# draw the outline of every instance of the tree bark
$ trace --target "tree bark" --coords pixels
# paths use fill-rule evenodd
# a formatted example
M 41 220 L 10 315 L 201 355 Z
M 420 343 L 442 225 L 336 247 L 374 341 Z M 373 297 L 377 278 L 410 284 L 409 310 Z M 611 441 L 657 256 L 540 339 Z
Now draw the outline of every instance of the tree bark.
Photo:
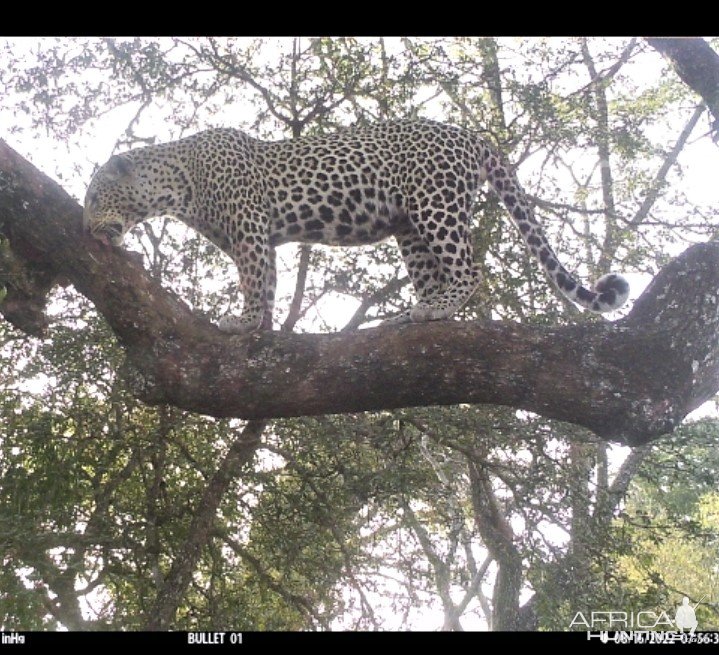
M 82 208 L 60 187 L 0 140 L 0 233 L 8 239 L 15 263 L 22 262 L 22 277 L 0 268 L 0 282 L 9 289 L 0 311 L 16 327 L 37 334 L 46 319 L 41 311 L 51 285 L 67 279 L 102 313 L 127 353 L 126 376 L 137 397 L 149 404 L 167 404 L 213 416 L 259 419 L 461 403 L 486 403 L 507 405 L 587 427 L 602 438 L 638 445 L 674 429 L 688 413 L 715 395 L 719 387 L 719 242 L 693 246 L 663 269 L 626 318 L 613 323 L 593 322 L 550 328 L 499 322 L 440 322 L 381 327 L 340 334 L 298 334 L 262 332 L 244 336 L 228 336 L 189 309 L 183 301 L 148 276 L 134 255 L 99 243 L 82 232 Z
M 679 77 L 691 88 L 703 98 L 714 118 L 713 128 L 716 132 L 719 128 L 719 56 L 703 38 L 681 38 L 651 37 L 646 40 L 652 47 L 670 60 Z

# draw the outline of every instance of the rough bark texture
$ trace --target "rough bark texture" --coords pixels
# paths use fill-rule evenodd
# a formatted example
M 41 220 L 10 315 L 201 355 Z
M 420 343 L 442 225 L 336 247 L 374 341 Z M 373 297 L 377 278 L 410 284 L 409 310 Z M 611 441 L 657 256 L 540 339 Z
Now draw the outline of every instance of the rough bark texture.
M 15 263 L 22 262 L 22 280 L 39 280 L 22 294 L 17 274 L 0 278 L 10 291 L 0 311 L 16 327 L 30 332 L 45 321 L 41 309 L 49 287 L 60 280 L 68 280 L 102 312 L 127 352 L 127 375 L 137 396 L 149 404 L 167 404 L 213 416 L 257 419 L 459 403 L 487 403 L 507 405 L 585 426 L 604 438 L 637 445 L 670 431 L 689 413 L 719 390 L 719 243 L 695 245 L 663 269 L 626 319 L 613 323 L 600 322 L 552 328 L 497 322 L 478 323 L 440 322 L 376 328 L 341 334 L 296 334 L 264 332 L 247 336 L 226 336 L 147 275 L 135 256 L 95 241 L 81 233 L 82 209 L 66 192 L 0 140 L 0 233 L 9 239 Z
M 719 130 L 719 55 L 702 38 L 680 38 L 652 37 L 647 39 L 648 43 L 671 61 L 679 77 L 691 88 L 703 98 L 714 118 L 713 127 L 715 131 Z

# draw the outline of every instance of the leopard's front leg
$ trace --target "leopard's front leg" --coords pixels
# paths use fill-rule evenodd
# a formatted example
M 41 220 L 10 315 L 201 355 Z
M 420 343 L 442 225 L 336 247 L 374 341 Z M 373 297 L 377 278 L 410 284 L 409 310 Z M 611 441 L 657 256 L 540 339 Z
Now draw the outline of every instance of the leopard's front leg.
M 259 329 L 272 330 L 272 315 L 275 298 L 276 276 L 275 249 L 269 245 L 268 234 L 257 231 L 255 225 L 264 225 L 266 221 L 260 223 L 252 222 L 245 224 L 244 238 L 238 242 L 233 250 L 233 257 L 237 267 L 241 291 L 243 295 L 243 308 L 240 316 L 225 315 L 218 321 L 218 327 L 223 331 L 236 334 L 248 333 Z

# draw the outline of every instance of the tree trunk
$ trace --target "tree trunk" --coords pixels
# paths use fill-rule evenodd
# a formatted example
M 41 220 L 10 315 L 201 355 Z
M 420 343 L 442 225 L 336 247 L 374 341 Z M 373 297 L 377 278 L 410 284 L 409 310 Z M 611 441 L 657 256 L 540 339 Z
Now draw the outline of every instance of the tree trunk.
M 664 268 L 627 317 L 612 324 L 600 321 L 550 328 L 499 322 L 439 322 L 382 327 L 341 334 L 294 334 L 266 332 L 234 337 L 223 333 L 148 276 L 134 255 L 99 243 L 81 232 L 82 208 L 63 190 L 0 140 L 0 233 L 9 239 L 15 269 L 0 268 L 0 282 L 9 289 L 0 311 L 13 325 L 32 333 L 42 332 L 46 319 L 41 311 L 50 287 L 63 279 L 71 282 L 103 314 L 128 355 L 125 375 L 138 398 L 150 404 L 166 404 L 212 416 L 258 419 L 460 403 L 503 404 L 587 427 L 603 438 L 630 444 L 642 443 L 674 429 L 685 416 L 719 390 L 719 243 L 696 244 Z

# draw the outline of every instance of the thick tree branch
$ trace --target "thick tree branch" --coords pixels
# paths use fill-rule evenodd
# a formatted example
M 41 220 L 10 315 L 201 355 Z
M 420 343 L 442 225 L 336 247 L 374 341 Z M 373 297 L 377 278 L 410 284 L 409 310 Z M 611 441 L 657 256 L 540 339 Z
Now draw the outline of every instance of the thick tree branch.
M 679 77 L 691 88 L 703 98 L 714 118 L 713 128 L 715 132 L 719 131 L 719 55 L 702 38 L 682 38 L 652 37 L 646 41 L 659 52 L 670 60 Z
M 441 322 L 382 327 L 342 334 L 293 334 L 270 332 L 231 337 L 191 312 L 187 305 L 148 276 L 132 255 L 100 244 L 81 233 L 81 208 L 67 193 L 0 140 L 0 231 L 29 275 L 39 272 L 44 276 L 32 299 L 35 308 L 42 306 L 51 281 L 66 278 L 101 311 L 127 352 L 126 376 L 137 396 L 149 404 L 166 404 L 214 416 L 257 419 L 459 403 L 487 403 L 507 405 L 585 426 L 604 438 L 637 445 L 674 429 L 688 413 L 713 396 L 719 388 L 719 242 L 693 246 L 663 269 L 626 319 L 614 323 L 596 322 L 549 328 L 499 322 Z M 0 312 L 20 329 L 26 329 L 17 315 L 23 303 L 5 304 L 0 304 Z M 12 293 L 15 289 L 12 278 L 0 279 Z

